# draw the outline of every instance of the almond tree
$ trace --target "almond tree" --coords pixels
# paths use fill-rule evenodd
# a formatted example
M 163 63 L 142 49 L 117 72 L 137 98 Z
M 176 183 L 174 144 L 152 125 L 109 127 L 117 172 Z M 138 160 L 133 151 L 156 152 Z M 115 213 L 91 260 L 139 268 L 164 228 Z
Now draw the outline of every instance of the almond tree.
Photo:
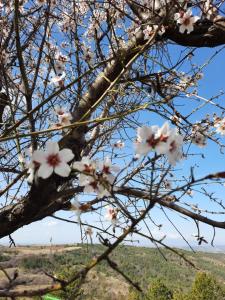
M 182 172 L 183 167 L 193 155 L 191 145 L 205 147 L 209 141 L 216 144 L 222 152 L 225 129 L 224 107 L 219 101 L 223 95 L 219 92 L 208 99 L 198 93 L 198 82 L 202 77 L 206 67 L 223 51 L 225 36 L 224 1 L 169 1 L 165 0 L 143 1 L 124 0 L 94 1 L 41 0 L 13 1 L 0 0 L 1 22 L 0 80 L 1 164 L 1 186 L 0 237 L 9 236 L 13 242 L 11 234 L 23 226 L 50 216 L 61 210 L 74 209 L 78 216 L 77 220 L 87 236 L 91 237 L 94 229 L 100 241 L 107 249 L 83 269 L 66 280 L 43 289 L 14 291 L 15 284 L 9 276 L 10 288 L 0 291 L 0 296 L 10 297 L 40 295 L 52 290 L 59 290 L 78 279 L 78 288 L 88 272 L 104 259 L 111 267 L 118 269 L 108 256 L 120 243 L 135 236 L 145 238 L 156 245 L 169 246 L 152 235 L 149 224 L 161 227 L 160 220 L 152 220 L 152 211 L 158 208 L 173 222 L 167 213 L 172 211 L 194 221 L 197 229 L 196 238 L 199 244 L 207 242 L 207 238 L 201 235 L 199 224 L 204 223 L 213 228 L 225 228 L 223 201 L 212 194 L 207 187 L 223 185 L 225 174 L 223 167 L 216 173 L 209 173 L 199 176 L 193 165 L 188 172 Z M 191 62 L 193 57 L 201 55 L 201 47 L 216 48 L 209 61 L 199 66 Z M 86 220 L 91 212 L 101 219 L 101 227 L 92 222 L 82 222 L 82 216 L 86 214 Z M 212 210 L 202 208 L 198 202 L 198 193 L 205 196 L 205 202 L 211 202 Z M 206 109 L 206 113 L 199 122 L 195 114 Z M 105 211 L 110 225 L 104 226 Z M 177 105 L 178 98 L 185 110 Z M 179 224 L 173 224 L 176 231 Z M 192 196 L 193 189 L 198 191 Z M 223 217 L 217 218 L 218 213 Z

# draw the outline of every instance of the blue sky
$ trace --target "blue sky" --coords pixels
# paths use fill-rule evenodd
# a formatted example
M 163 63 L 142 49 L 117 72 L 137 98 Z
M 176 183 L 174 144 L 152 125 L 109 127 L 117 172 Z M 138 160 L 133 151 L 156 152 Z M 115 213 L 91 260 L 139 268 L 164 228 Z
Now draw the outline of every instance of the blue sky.
M 80 227 L 74 224 L 70 224 L 48 217 L 41 221 L 23 227 L 11 235 L 17 244 L 49 244 L 51 239 L 53 243 L 57 244 L 68 243 L 77 243 L 81 241 L 80 236 Z M 225 67 L 224 50 L 216 56 L 216 57 L 204 70 L 204 78 L 200 81 L 199 90 L 199 95 L 206 98 L 219 93 L 220 90 L 225 90 Z M 192 145 L 194 151 L 203 152 L 207 159 L 199 158 L 197 162 L 199 166 L 196 168 L 198 177 L 205 175 L 212 172 L 225 171 L 225 164 L 224 155 L 220 153 L 218 148 L 213 142 L 208 142 L 208 146 L 202 150 Z M 179 235 L 169 222 L 165 218 L 161 210 L 156 207 L 152 215 L 155 220 L 159 220 L 159 223 L 165 224 L 160 231 L 152 227 L 155 238 L 159 238 L 167 233 L 167 241 L 169 245 L 178 246 L 186 246 Z M 196 233 L 196 229 L 193 222 L 185 220 L 179 215 L 169 212 L 173 221 L 182 232 L 187 240 L 193 245 L 198 245 L 192 234 Z M 193 59 L 196 64 L 204 63 L 217 49 L 204 49 L 198 49 Z M 225 245 L 225 230 L 217 230 L 214 245 Z M 209 237 L 213 237 L 213 230 L 208 226 L 204 225 L 200 225 L 202 230 L 202 235 Z M 182 172 L 188 172 L 193 160 L 183 162 L 178 166 L 182 168 Z M 77 220 L 73 212 L 58 212 L 57 215 L 63 217 L 67 217 L 73 220 Z M 203 115 L 207 113 L 212 115 L 215 110 L 212 106 L 207 106 L 202 110 Z M 91 219 L 97 225 L 99 221 L 97 218 L 88 214 L 82 217 L 83 221 Z M 219 189 L 213 190 L 221 196 L 225 194 L 225 186 Z M 206 209 L 210 209 L 210 204 L 205 204 L 205 199 L 198 196 L 201 203 Z M 147 245 L 152 246 L 146 240 L 140 239 L 139 245 Z M 202 115 L 198 113 L 193 117 L 193 121 L 199 120 Z M 221 105 L 225 105 L 225 98 L 223 95 L 220 99 Z M 5 238 L 0 241 L 0 243 L 8 244 L 9 239 Z M 97 243 L 97 238 L 93 240 Z M 189 105 L 195 105 L 191 103 Z M 196 161 L 196 157 L 193 161 Z

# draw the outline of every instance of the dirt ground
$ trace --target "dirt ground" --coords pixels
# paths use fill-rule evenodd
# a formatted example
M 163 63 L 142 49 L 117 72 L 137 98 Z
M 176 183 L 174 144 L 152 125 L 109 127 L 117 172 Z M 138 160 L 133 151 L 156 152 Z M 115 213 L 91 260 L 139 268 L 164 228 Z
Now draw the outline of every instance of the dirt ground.
M 44 288 L 52 284 L 53 280 L 48 276 L 42 272 L 29 272 L 19 267 L 20 261 L 26 258 L 33 256 L 51 255 L 60 253 L 67 252 L 79 249 L 81 247 L 74 246 L 54 245 L 52 246 L 19 246 L 11 248 L 0 246 L 0 252 L 1 256 L 7 256 L 8 260 L 0 262 L 0 290 L 7 288 L 9 285 L 9 281 L 5 273 L 6 272 L 10 278 L 17 277 L 14 281 L 15 286 L 14 290 L 24 290 Z
M 47 254 L 60 253 L 80 249 L 80 247 L 74 246 L 66 246 L 66 247 L 63 245 L 54 245 L 50 246 L 18 246 L 13 248 L 1 247 L 0 248 L 0 252 L 3 253 L 13 253 L 18 252 L 18 254 L 25 255 L 32 255 Z

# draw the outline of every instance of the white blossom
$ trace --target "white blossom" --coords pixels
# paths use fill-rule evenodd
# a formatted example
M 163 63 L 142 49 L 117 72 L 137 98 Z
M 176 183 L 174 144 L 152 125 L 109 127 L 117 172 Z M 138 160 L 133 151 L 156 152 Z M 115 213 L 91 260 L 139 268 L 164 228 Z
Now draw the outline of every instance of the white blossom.
M 80 216 L 82 212 L 81 205 L 81 203 L 76 199 L 78 198 L 76 198 L 72 200 L 71 203 L 71 210 L 75 211 L 79 224 L 81 221 Z
M 175 21 L 180 25 L 179 28 L 180 33 L 184 33 L 187 29 L 187 34 L 190 34 L 194 29 L 194 25 L 200 18 L 197 16 L 192 16 L 192 12 L 191 9 L 190 9 L 185 12 L 186 11 L 180 11 L 180 12 L 175 14 L 174 17 Z
M 81 161 L 77 161 L 73 163 L 73 168 L 79 171 L 87 173 L 93 174 L 93 171 L 94 173 L 96 169 L 96 165 L 95 161 L 93 161 L 88 157 L 84 156 Z
M 72 117 L 71 113 L 65 113 L 61 115 L 59 115 L 59 121 L 62 126 L 67 126 L 71 124 Z
M 90 178 L 90 180 L 84 187 L 84 193 L 96 193 L 98 198 L 109 197 L 111 195 L 109 191 L 108 191 L 106 187 L 101 184 L 96 180 Z
M 66 111 L 64 107 L 61 107 L 57 105 L 57 106 L 54 107 L 54 110 L 57 116 L 60 116 L 66 113 Z
M 155 135 L 157 132 L 159 128 L 158 126 L 152 126 L 150 127 L 146 126 L 142 126 L 144 127 L 139 127 L 137 130 L 137 139 L 135 143 L 134 142 L 135 152 L 140 155 L 145 155 L 150 151 L 155 148 L 156 143 L 155 139 Z
M 81 173 L 79 176 L 79 185 L 84 187 L 84 193 L 96 193 L 98 198 L 107 197 L 111 195 L 110 192 L 111 186 L 115 180 L 114 172 L 118 172 L 119 168 L 111 163 L 111 161 L 108 157 L 102 162 L 96 162 L 87 157 L 83 157 L 81 161 L 74 162 L 73 168 Z
M 161 36 L 165 33 L 165 29 L 163 25 L 162 27 L 161 25 L 160 30 L 158 25 L 148 25 L 143 31 L 144 35 L 144 39 L 149 39 L 156 30 L 158 30 L 158 32 L 157 32 L 159 36 Z
M 191 139 L 193 143 L 200 147 L 205 147 L 206 145 L 206 137 L 201 133 L 197 131 L 195 131 L 194 133 L 193 131 L 192 138 L 193 139 Z
M 91 227 L 89 225 L 85 231 L 86 235 L 90 236 L 91 238 L 93 234 L 93 231 Z
M 105 219 L 115 224 L 117 221 L 118 210 L 116 208 L 112 207 L 107 206 L 109 207 L 105 208 L 107 209 L 105 217 Z
M 120 166 L 114 165 L 113 166 L 111 161 L 107 156 L 104 161 L 105 162 L 99 162 L 98 164 L 98 168 L 102 175 L 108 182 L 112 184 L 114 182 L 115 178 L 114 174 L 113 176 L 114 171 L 115 173 L 119 172 L 120 168 L 118 167 Z
M 50 82 L 51 84 L 55 84 L 56 86 L 60 86 L 60 87 L 64 86 L 64 82 L 66 74 L 64 71 L 61 75 L 57 75 L 52 78 Z
M 169 163 L 173 165 L 174 165 L 183 157 L 181 149 L 183 142 L 183 137 L 175 131 L 173 134 L 171 134 L 168 140 L 168 149 L 167 153 L 164 153 L 167 155 Z
M 113 148 L 117 148 L 120 149 L 124 148 L 125 144 L 125 143 L 120 140 L 119 140 L 113 144 L 112 145 Z
M 150 127 L 145 126 L 138 128 L 137 133 L 137 139 L 134 144 L 136 153 L 139 155 L 146 155 L 149 151 L 154 150 L 158 155 L 163 154 L 167 155 L 170 164 L 174 164 L 182 158 L 181 147 L 183 143 L 183 139 L 181 135 L 177 133 L 177 129 L 169 129 L 169 125 L 166 121 L 161 128 L 155 125 Z
M 215 122 L 214 120 L 214 127 L 216 127 L 216 132 L 222 135 L 225 135 L 225 118 L 221 119 L 222 120 Z
M 71 169 L 69 165 L 67 163 L 73 159 L 74 155 L 70 149 L 65 149 L 59 150 L 59 147 L 57 142 L 48 141 L 46 144 L 46 151 L 39 150 L 35 150 L 32 156 L 32 160 L 40 164 L 40 166 L 37 171 L 38 177 L 45 179 L 51 176 L 53 172 L 54 172 L 60 176 L 64 177 L 68 177 L 70 173 Z

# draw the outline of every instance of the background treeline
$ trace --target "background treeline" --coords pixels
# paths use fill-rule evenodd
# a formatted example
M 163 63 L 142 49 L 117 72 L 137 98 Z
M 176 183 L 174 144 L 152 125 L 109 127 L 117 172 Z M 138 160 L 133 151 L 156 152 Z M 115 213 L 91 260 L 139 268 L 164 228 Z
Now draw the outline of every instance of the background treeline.
M 129 295 L 127 300 L 225 300 L 225 289 L 224 285 L 218 282 L 212 275 L 205 273 L 197 273 L 194 281 L 191 288 L 186 292 L 182 292 L 178 290 L 172 290 L 166 286 L 163 279 L 157 279 L 152 282 L 149 286 L 148 290 L 142 294 L 138 293 L 135 291 L 131 291 Z
M 168 250 L 139 247 L 122 246 L 117 248 L 110 258 L 122 272 L 126 274 L 133 282 L 137 282 L 143 290 L 145 295 L 139 294 L 131 290 L 125 279 L 114 270 L 112 270 L 106 261 L 98 265 L 97 269 L 88 275 L 87 282 L 80 291 L 79 299 L 108 300 L 114 299 L 121 300 L 182 300 L 221 300 L 225 299 L 223 286 L 225 279 L 225 254 L 201 252 L 194 253 L 190 251 L 178 250 L 189 260 L 194 263 L 196 269 L 192 267 L 180 257 Z M 44 255 L 36 257 L 28 257 L 23 259 L 20 263 L 20 267 L 31 272 L 46 271 L 56 275 L 58 278 L 65 279 L 69 278 L 72 273 L 79 270 L 95 256 L 99 254 L 102 250 L 103 246 L 97 245 L 78 245 L 80 248 L 70 252 L 65 252 L 60 254 Z M 60 298 L 65 299 L 72 293 L 75 285 L 70 287 L 65 291 L 56 293 Z

